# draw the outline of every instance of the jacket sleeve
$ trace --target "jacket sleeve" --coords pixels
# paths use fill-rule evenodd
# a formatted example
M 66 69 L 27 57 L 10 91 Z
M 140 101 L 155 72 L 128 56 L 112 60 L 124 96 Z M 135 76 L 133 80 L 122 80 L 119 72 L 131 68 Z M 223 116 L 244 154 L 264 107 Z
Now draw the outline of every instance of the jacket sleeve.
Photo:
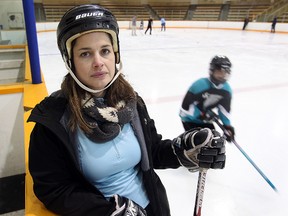
M 173 168 L 177 168 L 181 166 L 175 154 L 174 153 L 172 146 L 172 140 L 168 139 L 163 140 L 161 135 L 157 134 L 157 132 L 155 126 L 154 120 L 150 119 L 150 121 L 148 122 L 151 134 L 152 139 L 151 146 L 153 162 L 153 167 L 157 169 Z
M 153 168 L 158 169 L 173 168 L 177 168 L 181 166 L 176 156 L 173 151 L 172 144 L 172 140 L 167 139 L 163 140 L 162 135 L 157 133 L 157 129 L 156 129 L 154 120 L 150 118 L 145 104 L 141 98 L 141 106 L 138 107 L 138 109 L 141 121 L 147 147 L 150 160 L 150 163 L 152 160 L 152 164 Z
M 232 93 L 230 92 L 224 92 L 226 93 L 219 107 L 219 116 L 224 125 L 231 125 L 230 117 L 231 107 Z
M 115 209 L 115 204 L 108 201 L 103 196 L 98 190 L 88 183 L 76 168 L 75 161 L 57 136 L 44 126 L 40 124 L 36 124 L 31 134 L 29 150 L 29 170 L 33 179 L 34 184 L 33 186 L 34 192 L 37 197 L 46 207 L 48 209 L 57 214 L 73 216 L 87 216 L 98 215 L 109 216 Z

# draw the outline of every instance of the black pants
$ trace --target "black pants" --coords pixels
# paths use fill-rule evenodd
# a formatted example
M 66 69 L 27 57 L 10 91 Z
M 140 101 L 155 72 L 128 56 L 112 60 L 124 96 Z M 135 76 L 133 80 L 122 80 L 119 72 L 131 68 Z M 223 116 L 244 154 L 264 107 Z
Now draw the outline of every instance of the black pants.
M 150 36 L 152 33 L 152 27 L 150 26 L 148 26 L 145 32 L 146 35 L 146 33 L 150 28 Z
M 186 131 L 190 130 L 194 128 L 201 127 L 199 128 L 203 128 L 207 127 L 205 128 L 215 129 L 214 125 L 211 123 L 204 123 L 200 124 L 192 122 L 182 122 L 183 126 L 185 130 Z

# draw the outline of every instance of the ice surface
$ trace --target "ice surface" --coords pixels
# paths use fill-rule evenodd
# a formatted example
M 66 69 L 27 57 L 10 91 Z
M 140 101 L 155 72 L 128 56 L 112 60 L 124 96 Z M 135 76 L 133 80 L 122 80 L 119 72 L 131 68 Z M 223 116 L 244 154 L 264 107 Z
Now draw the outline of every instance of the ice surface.
M 158 131 L 165 138 L 173 138 L 184 131 L 182 127 L 178 114 L 182 99 L 190 84 L 197 79 L 208 75 L 208 66 L 211 59 L 216 54 L 227 55 L 233 64 L 230 82 L 234 92 L 232 104 L 232 121 L 236 131 L 236 140 L 245 151 L 277 188 L 280 192 L 276 193 L 272 189 L 236 147 L 232 144 L 227 144 L 227 162 L 225 170 L 208 170 L 202 212 L 202 216 L 288 216 L 288 170 L 287 166 L 288 144 L 286 139 L 288 116 L 288 43 L 287 34 L 275 34 L 258 32 L 199 29 L 167 29 L 166 33 L 155 29 L 150 36 L 138 31 L 136 37 L 131 35 L 131 30 L 120 30 L 120 46 L 125 75 L 137 91 L 146 101 L 150 115 L 155 120 Z M 198 173 L 190 173 L 183 168 L 175 170 L 163 170 L 157 171 L 166 187 L 173 216 L 192 216 L 193 212 Z M 52 32 L 38 33 L 38 38 L 41 66 L 49 93 L 58 89 L 66 71 L 56 44 L 56 33 Z

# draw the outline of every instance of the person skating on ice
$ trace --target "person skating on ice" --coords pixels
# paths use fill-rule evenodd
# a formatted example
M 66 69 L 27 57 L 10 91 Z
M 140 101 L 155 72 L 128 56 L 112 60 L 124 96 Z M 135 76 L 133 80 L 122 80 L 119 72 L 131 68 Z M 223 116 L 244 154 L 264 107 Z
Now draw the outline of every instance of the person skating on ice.
M 150 36 L 152 33 L 153 20 L 151 16 L 148 21 L 147 30 L 146 28 L 145 35 L 147 31 L 150 30 Z
M 217 55 L 212 58 L 209 67 L 209 77 L 201 78 L 192 83 L 183 99 L 179 115 L 185 131 L 191 130 L 191 129 L 199 127 L 203 128 L 207 127 L 211 129 L 215 128 L 213 123 L 206 116 L 210 110 L 216 109 L 218 113 L 219 117 L 223 124 L 226 130 L 229 132 L 230 136 L 228 136 L 227 140 L 231 141 L 231 138 L 234 138 L 235 133 L 235 129 L 231 124 L 230 116 L 232 96 L 232 90 L 228 81 L 231 74 L 231 69 L 232 65 L 230 61 L 227 56 L 221 55 Z

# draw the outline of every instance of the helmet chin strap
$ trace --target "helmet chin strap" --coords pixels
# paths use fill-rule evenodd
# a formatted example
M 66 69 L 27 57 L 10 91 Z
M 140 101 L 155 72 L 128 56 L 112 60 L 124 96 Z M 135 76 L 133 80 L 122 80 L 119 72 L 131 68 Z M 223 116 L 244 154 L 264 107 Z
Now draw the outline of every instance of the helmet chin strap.
M 122 62 L 120 61 L 119 65 L 119 69 L 113 78 L 108 85 L 103 88 L 104 89 L 96 90 L 92 89 L 83 84 L 75 75 L 72 71 L 70 67 L 65 63 L 65 65 L 68 71 L 76 83 L 83 89 L 91 93 L 96 94 L 94 93 L 99 93 L 107 89 L 118 77 L 122 72 Z

